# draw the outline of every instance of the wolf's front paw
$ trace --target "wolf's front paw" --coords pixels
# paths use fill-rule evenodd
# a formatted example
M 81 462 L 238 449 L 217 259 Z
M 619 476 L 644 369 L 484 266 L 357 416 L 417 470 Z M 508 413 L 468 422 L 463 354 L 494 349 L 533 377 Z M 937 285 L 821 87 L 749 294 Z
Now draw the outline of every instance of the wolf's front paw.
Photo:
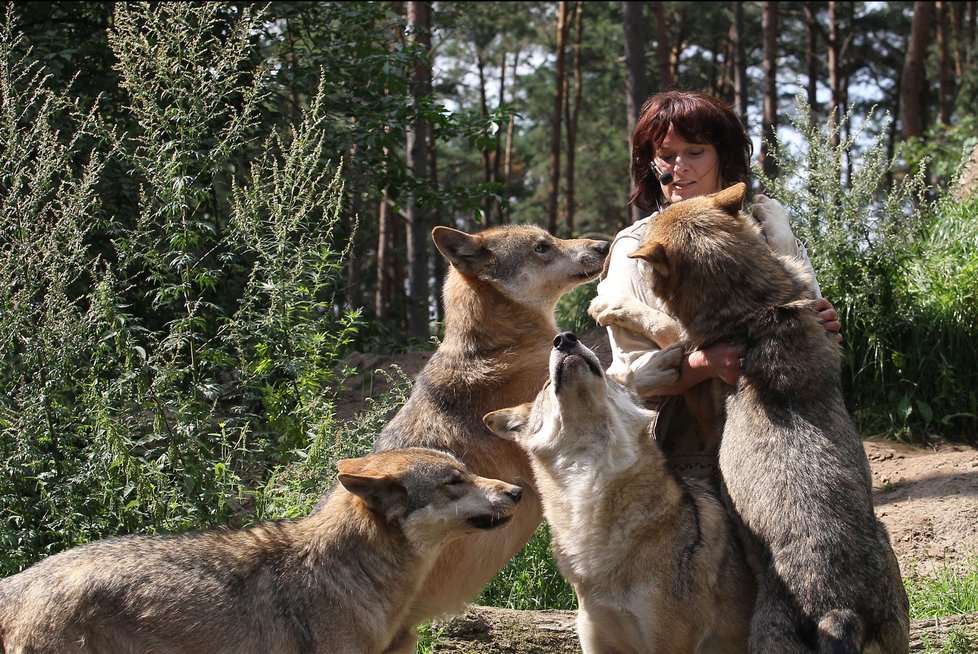
M 624 299 L 608 300 L 597 295 L 590 304 L 588 312 L 600 326 L 616 325 L 633 331 L 642 332 L 645 328 L 643 319 L 644 314 L 657 311 L 650 307 L 633 300 Z
M 672 385 L 678 382 L 684 357 L 684 347 L 678 342 L 663 349 L 646 365 L 635 371 L 632 381 L 633 387 L 640 396 L 653 395 L 659 390 Z

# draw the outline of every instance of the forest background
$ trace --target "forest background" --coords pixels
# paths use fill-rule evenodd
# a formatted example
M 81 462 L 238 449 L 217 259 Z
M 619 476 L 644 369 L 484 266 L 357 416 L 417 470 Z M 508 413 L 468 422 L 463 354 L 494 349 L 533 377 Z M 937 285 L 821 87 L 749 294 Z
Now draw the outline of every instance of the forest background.
M 57 550 L 118 533 L 162 532 L 303 515 L 334 478 L 335 459 L 367 452 L 377 431 L 410 390 L 410 378 L 394 379 L 392 393 L 371 398 L 353 420 L 337 416 L 336 399 L 352 371 L 343 362 L 349 353 L 434 348 L 441 330 L 440 285 L 446 271 L 429 238 L 434 224 L 473 230 L 504 223 L 535 223 L 560 236 L 610 236 L 630 222 L 628 133 L 643 99 L 657 90 L 676 87 L 713 93 L 731 102 L 756 140 L 757 186 L 788 206 L 796 233 L 808 246 L 822 289 L 843 316 L 847 402 L 863 433 L 923 444 L 935 438 L 978 442 L 978 201 L 972 193 L 978 172 L 976 2 L 451 2 L 102 3 L 6 2 L 0 39 L 0 464 L 0 573 L 9 574 Z M 595 289 L 592 283 L 565 297 L 557 324 L 580 332 L 595 327 L 584 310 Z

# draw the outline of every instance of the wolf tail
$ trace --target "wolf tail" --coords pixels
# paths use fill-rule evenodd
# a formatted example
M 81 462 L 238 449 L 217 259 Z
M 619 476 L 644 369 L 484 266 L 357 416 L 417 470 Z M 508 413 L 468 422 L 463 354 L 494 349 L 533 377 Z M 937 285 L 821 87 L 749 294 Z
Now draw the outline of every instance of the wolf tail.
M 862 619 L 851 609 L 834 609 L 825 613 L 818 622 L 818 654 L 860 654 L 865 636 L 865 626 Z

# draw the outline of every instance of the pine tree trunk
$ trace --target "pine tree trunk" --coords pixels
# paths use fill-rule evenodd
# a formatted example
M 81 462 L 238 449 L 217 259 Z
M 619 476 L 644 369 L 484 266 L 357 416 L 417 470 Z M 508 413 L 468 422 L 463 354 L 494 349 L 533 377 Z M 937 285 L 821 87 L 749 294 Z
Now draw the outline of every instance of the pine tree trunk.
M 407 224 L 407 252 L 409 277 L 408 310 L 408 333 L 410 337 L 427 341 L 430 336 L 429 327 L 429 314 L 428 247 L 430 224 L 429 212 L 419 203 L 415 194 L 411 193 L 406 204 L 405 217 Z M 419 117 L 407 128 L 406 145 L 408 167 L 419 184 L 428 183 L 430 174 L 430 144 L 431 126 L 427 120 Z M 429 2 L 406 2 L 409 38 L 430 53 L 431 7 Z M 431 71 L 430 59 L 426 58 L 415 65 L 411 82 L 411 93 L 415 99 L 430 98 L 432 94 Z
M 502 177 L 502 154 L 503 146 L 502 130 L 497 130 L 495 137 L 495 146 L 493 154 L 492 167 L 492 179 L 494 183 L 503 182 L 500 194 L 502 197 L 506 197 L 506 192 L 505 181 Z M 506 74 L 507 66 L 506 64 L 507 54 L 504 49 L 501 54 L 499 87 L 497 108 L 501 108 L 504 103 L 506 84 Z M 498 225 L 504 223 L 504 208 L 505 202 L 496 202 L 497 220 Z
M 486 86 L 485 67 L 482 48 L 477 51 L 477 67 L 479 84 L 480 106 L 480 114 L 483 119 L 488 119 L 488 103 Z M 493 172 L 489 147 L 483 147 L 481 153 L 483 169 L 483 182 L 487 185 L 491 183 Z M 483 201 L 481 224 L 483 228 L 490 226 L 493 207 L 493 198 L 487 193 Z
M 558 5 L 558 14 L 556 36 L 556 72 L 554 106 L 552 124 L 551 153 L 550 185 L 547 208 L 547 229 L 552 234 L 556 233 L 558 221 L 558 201 L 560 181 L 560 174 L 562 121 L 564 108 L 564 94 L 566 70 L 565 55 L 565 45 L 569 24 L 567 13 L 567 1 L 560 1 Z
M 512 178 L 514 137 L 515 123 L 515 117 L 511 115 L 508 121 L 506 132 L 502 174 L 502 178 L 504 189 L 508 188 Z M 513 84 L 515 89 L 517 80 L 517 76 L 520 54 L 519 48 L 517 49 L 513 58 Z M 508 224 L 510 220 L 507 209 L 500 216 L 502 224 Z
M 734 109 L 746 129 L 748 122 L 748 85 L 747 66 L 744 39 L 745 37 L 743 3 L 739 2 L 732 2 L 734 16 L 732 25 L 734 62 L 733 72 L 734 92 Z
M 762 26 L 764 49 L 764 93 L 762 127 L 762 139 L 760 151 L 760 162 L 765 175 L 772 179 L 778 175 L 777 165 L 770 153 L 770 147 L 776 143 L 777 129 L 777 49 L 778 29 L 777 2 L 763 2 Z
M 939 82 L 938 95 L 938 119 L 944 126 L 950 126 L 953 109 L 955 90 L 954 72 L 950 46 L 951 13 L 948 1 L 944 0 L 934 3 L 937 15 L 936 28 L 936 33 L 938 53 L 938 78 Z
M 583 71 L 581 53 L 583 24 L 582 26 L 583 0 L 578 0 L 575 4 L 574 18 L 575 30 L 575 41 L 573 45 L 574 55 L 574 84 L 573 103 L 568 93 L 566 100 L 567 108 L 567 152 L 566 187 L 566 235 L 571 238 L 575 233 L 574 217 L 575 213 L 575 171 L 577 134 L 578 120 L 582 98 Z
M 645 71 L 645 52 L 646 44 L 645 21 L 643 13 L 644 2 L 629 2 L 623 2 L 625 67 L 626 114 L 628 141 L 628 178 L 631 179 L 631 137 L 642 106 L 648 95 L 648 90 Z M 629 224 L 641 218 L 641 210 L 635 206 L 631 206 Z M 633 188 L 629 181 L 629 197 Z
M 902 136 L 904 140 L 911 138 L 922 136 L 924 128 L 923 106 L 925 64 L 932 17 L 932 2 L 916 1 L 914 7 L 910 38 L 901 78 L 900 109 L 902 120 Z
M 817 10 L 814 2 L 806 2 L 804 8 L 807 37 L 805 48 L 805 57 L 807 77 L 806 94 L 807 102 L 810 108 L 812 124 L 815 125 L 815 118 L 818 113 L 817 83 L 819 74 L 818 57 L 818 35 Z
M 657 54 L 659 67 L 660 83 L 661 88 L 666 89 L 672 88 L 675 84 L 674 64 L 663 2 L 656 1 L 652 3 L 656 27 Z

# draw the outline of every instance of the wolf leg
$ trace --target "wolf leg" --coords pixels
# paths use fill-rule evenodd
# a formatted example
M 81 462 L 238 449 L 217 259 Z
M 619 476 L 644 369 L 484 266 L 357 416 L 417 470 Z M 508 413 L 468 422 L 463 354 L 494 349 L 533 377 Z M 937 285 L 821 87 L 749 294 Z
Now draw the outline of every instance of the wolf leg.
M 812 654 L 813 647 L 804 643 L 801 638 L 801 615 L 796 602 L 790 595 L 774 570 L 769 567 L 760 580 L 754 614 L 751 622 L 749 651 L 753 654 Z
M 639 301 L 628 298 L 610 300 L 597 295 L 590 303 L 588 312 L 599 326 L 615 325 L 630 331 L 644 335 L 661 347 L 665 347 L 679 340 L 680 332 L 679 324 L 670 316 Z

